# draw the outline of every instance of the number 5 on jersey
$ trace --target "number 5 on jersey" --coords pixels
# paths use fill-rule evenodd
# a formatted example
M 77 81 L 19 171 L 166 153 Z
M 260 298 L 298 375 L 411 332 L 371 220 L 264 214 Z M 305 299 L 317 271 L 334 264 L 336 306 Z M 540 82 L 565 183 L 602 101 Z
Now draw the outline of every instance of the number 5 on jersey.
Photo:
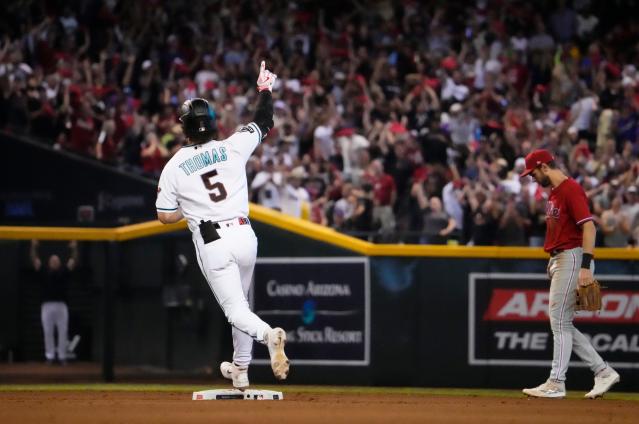
M 206 189 L 212 191 L 209 195 L 210 199 L 214 202 L 219 202 L 227 198 L 227 192 L 224 186 L 221 182 L 217 182 L 213 183 L 211 179 L 218 175 L 218 171 L 214 169 L 201 175 L 202 180 Z

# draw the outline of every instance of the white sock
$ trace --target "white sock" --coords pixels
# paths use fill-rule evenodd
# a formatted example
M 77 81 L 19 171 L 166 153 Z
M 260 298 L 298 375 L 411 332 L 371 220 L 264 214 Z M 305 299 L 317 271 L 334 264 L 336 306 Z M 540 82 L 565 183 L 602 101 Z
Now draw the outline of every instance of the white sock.
M 611 371 L 611 369 L 607 364 L 606 367 L 594 375 L 597 377 L 602 377 L 607 376 Z

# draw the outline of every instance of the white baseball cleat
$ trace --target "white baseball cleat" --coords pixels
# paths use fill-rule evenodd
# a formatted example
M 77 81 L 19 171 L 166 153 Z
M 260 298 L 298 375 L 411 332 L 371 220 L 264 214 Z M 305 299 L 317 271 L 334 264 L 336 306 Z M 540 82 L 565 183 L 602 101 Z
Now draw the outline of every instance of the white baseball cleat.
M 289 361 L 284 351 L 284 347 L 286 342 L 286 334 L 284 330 L 278 327 L 270 330 L 266 332 L 265 341 L 269 351 L 273 373 L 278 380 L 284 380 L 287 378 L 289 371 Z
M 608 367 L 598 374 L 594 379 L 594 386 L 592 390 L 585 395 L 585 399 L 586 398 L 594 399 L 601 396 L 609 390 L 612 386 L 620 381 L 620 376 L 612 367 L 608 366 Z
M 538 386 L 534 388 L 526 388 L 522 390 L 524 394 L 532 397 L 545 398 L 564 398 L 566 395 L 565 385 L 563 382 L 559 382 L 549 379 L 547 381 Z
M 232 363 L 228 362 L 222 362 L 220 365 L 220 370 L 223 376 L 228 379 L 232 380 L 233 386 L 238 389 L 244 389 L 249 387 L 248 371 L 248 367 L 239 367 Z

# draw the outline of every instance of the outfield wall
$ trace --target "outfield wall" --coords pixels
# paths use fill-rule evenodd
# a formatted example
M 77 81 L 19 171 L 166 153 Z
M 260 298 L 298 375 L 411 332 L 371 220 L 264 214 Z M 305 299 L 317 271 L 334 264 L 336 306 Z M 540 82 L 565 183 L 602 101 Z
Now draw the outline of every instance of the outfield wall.
M 292 362 L 291 383 L 464 387 L 518 387 L 539 382 L 547 375 L 551 354 L 551 338 L 545 313 L 547 302 L 546 259 L 502 259 L 413 256 L 365 256 L 252 220 L 260 241 L 253 299 L 255 310 L 274 325 L 283 325 L 292 337 L 289 346 Z M 217 363 L 231 357 L 230 331 L 197 267 L 189 234 L 182 231 L 119 243 L 119 269 L 113 293 L 114 365 L 140 365 L 198 373 L 215 371 Z M 591 337 L 606 359 L 619 367 L 623 379 L 619 390 L 639 391 L 638 302 L 637 262 L 630 260 L 596 260 L 597 275 L 607 288 L 603 311 L 597 317 L 585 316 L 576 325 Z M 82 332 L 84 343 L 80 348 L 81 360 L 101 361 L 104 354 L 105 283 L 110 277 L 107 242 L 85 242 L 81 244 L 82 267 L 74 286 L 86 292 L 89 305 L 70 304 L 72 328 Z M 24 334 L 19 334 L 26 308 L 19 295 L 33 286 L 26 258 L 28 242 L 3 242 L 2 269 L 18 269 L 4 274 L 2 308 L 3 324 L 0 344 L 14 346 L 26 340 Z M 592 375 L 583 367 L 573 367 L 569 372 L 571 387 L 588 388 Z M 254 382 L 273 382 L 268 365 L 254 365 L 250 375 Z M 43 254 L 65 247 L 61 242 L 44 243 Z M 256 362 L 266 359 L 266 348 L 255 345 Z M 15 360 L 34 360 L 38 357 L 26 357 L 17 345 Z M 189 264 L 184 269 L 176 258 L 183 254 Z

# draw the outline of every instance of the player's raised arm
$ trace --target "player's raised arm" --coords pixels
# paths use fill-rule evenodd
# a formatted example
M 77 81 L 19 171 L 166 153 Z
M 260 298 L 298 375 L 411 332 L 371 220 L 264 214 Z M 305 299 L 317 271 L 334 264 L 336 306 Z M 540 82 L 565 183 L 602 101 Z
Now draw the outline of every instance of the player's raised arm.
M 41 267 L 42 263 L 40 257 L 39 258 L 38 251 L 39 241 L 34 239 L 35 240 L 31 240 L 30 251 L 30 259 L 33 266 L 36 271 L 39 271 Z
M 67 268 L 69 271 L 73 271 L 76 267 L 78 263 L 78 244 L 76 240 L 73 240 L 69 242 L 69 257 L 66 264 Z
M 261 61 L 260 70 L 257 82 L 257 88 L 259 92 L 257 105 L 254 117 L 254 121 L 260 129 L 262 138 L 264 138 L 268 132 L 274 125 L 273 118 L 273 109 L 272 90 L 274 83 L 277 78 L 277 75 L 266 69 L 265 61 Z

